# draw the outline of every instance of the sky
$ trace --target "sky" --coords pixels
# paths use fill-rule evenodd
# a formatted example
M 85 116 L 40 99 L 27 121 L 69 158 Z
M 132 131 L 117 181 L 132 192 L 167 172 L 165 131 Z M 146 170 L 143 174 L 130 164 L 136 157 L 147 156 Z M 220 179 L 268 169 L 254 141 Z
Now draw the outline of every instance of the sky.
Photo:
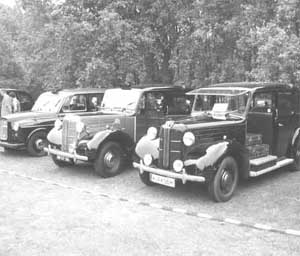
M 16 5 L 15 4 L 15 0 L 0 0 L 0 3 L 3 4 L 13 7 L 12 6 Z

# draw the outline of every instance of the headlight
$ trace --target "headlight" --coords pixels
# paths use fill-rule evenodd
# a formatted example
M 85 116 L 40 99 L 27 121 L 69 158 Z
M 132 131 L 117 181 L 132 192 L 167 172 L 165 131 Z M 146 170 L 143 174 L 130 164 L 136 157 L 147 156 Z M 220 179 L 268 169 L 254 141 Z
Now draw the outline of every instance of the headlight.
M 18 122 L 15 122 L 11 123 L 11 126 L 13 130 L 17 132 L 19 128 L 19 123 Z
M 156 138 L 157 134 L 157 129 L 155 127 L 152 127 L 148 128 L 147 132 L 147 136 L 150 140 L 154 140 Z
M 173 168 L 175 172 L 179 172 L 182 171 L 184 165 L 182 161 L 180 160 L 175 160 L 173 163 Z
M 62 121 L 60 119 L 56 119 L 55 124 L 54 122 L 54 126 L 57 130 L 61 129 L 62 125 Z
M 76 129 L 77 133 L 81 133 L 84 129 L 85 128 L 85 124 L 81 121 L 80 121 L 76 123 Z
M 147 154 L 143 157 L 143 161 L 146 166 L 150 166 L 152 163 L 152 159 L 153 161 L 151 154 Z
M 195 137 L 193 133 L 191 132 L 186 132 L 183 137 L 183 142 L 185 146 L 190 146 L 194 144 L 195 142 Z

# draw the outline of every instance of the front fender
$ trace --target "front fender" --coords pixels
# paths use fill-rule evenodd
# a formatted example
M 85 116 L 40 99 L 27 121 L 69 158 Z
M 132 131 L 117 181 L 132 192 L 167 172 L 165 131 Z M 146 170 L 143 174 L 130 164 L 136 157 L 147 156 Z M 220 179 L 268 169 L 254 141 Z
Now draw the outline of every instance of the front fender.
M 49 132 L 47 136 L 47 140 L 51 143 L 57 145 L 62 145 L 62 128 L 58 128 L 54 127 L 55 128 L 52 128 Z
M 89 141 L 87 143 L 87 148 L 90 150 L 95 149 L 99 148 L 98 147 L 101 143 L 103 141 L 111 134 L 115 131 L 113 131 L 108 129 L 106 130 L 104 130 L 99 132 L 95 134 L 93 138 Z
M 159 158 L 159 138 L 158 138 L 154 140 L 150 140 L 147 136 L 143 136 L 138 142 L 136 146 L 135 150 L 138 156 L 139 156 L 142 160 L 146 153 L 147 154 L 151 154 L 154 160 Z

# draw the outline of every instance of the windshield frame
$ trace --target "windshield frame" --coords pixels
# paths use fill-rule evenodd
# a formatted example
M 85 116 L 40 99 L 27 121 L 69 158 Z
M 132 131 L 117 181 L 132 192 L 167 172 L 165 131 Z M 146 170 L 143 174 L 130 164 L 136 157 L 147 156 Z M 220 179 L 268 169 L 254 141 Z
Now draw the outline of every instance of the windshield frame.
M 135 88 L 126 90 L 127 89 L 122 89 L 116 88 L 118 89 L 108 89 L 104 94 L 103 99 L 101 105 L 101 110 L 100 108 L 101 113 L 110 114 L 121 114 L 119 113 L 125 114 L 129 114 L 131 115 L 137 113 L 138 107 L 139 107 L 139 103 L 143 94 L 143 91 L 140 89 Z M 137 96 L 134 108 L 130 109 L 120 107 L 118 108 L 112 108 L 104 106 L 107 96 L 111 91 L 121 91 L 119 92 L 128 91 L 135 91 L 137 95 Z M 128 105 L 130 102 L 127 104 Z
M 207 88 L 202 88 L 198 89 L 197 93 L 193 93 L 190 95 L 194 95 L 194 100 L 191 113 L 192 116 L 197 116 L 203 114 L 211 113 L 212 109 L 208 111 L 196 111 L 195 109 L 197 102 L 197 98 L 199 95 L 208 96 L 221 96 L 234 97 L 238 97 L 243 95 L 247 95 L 247 101 L 245 105 L 245 109 L 242 114 L 238 114 L 234 113 L 233 116 L 240 117 L 240 119 L 245 119 L 248 113 L 251 100 L 253 92 L 251 89 L 247 88 L 233 88 L 215 87 L 209 88 L 205 87 Z M 231 118 L 227 118 L 223 120 L 232 120 Z M 227 114 L 230 115 L 230 109 Z M 218 91 L 223 91 L 219 94 Z
M 46 92 L 42 94 L 41 94 L 36 101 L 32 107 L 31 111 L 35 112 L 46 113 L 60 113 L 63 103 L 64 104 L 66 97 L 66 95 L 60 93 L 54 94 L 56 93 Z M 54 111 L 43 111 L 35 110 L 34 108 L 36 104 L 41 96 L 50 95 L 52 95 L 50 94 L 56 95 L 58 100 L 57 106 L 55 107 Z

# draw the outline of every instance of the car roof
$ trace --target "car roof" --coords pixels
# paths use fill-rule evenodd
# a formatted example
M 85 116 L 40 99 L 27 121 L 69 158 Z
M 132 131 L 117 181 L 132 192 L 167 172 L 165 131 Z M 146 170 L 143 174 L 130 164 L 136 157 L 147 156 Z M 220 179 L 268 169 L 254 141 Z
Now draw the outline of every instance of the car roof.
M 189 90 L 180 86 L 176 86 L 169 84 L 141 84 L 139 85 L 134 85 L 133 87 L 125 88 L 127 87 L 113 88 L 112 89 L 130 90 L 133 89 L 133 90 L 150 91 L 181 91 L 185 92 Z
M 81 94 L 98 93 L 104 93 L 106 89 L 104 88 L 74 88 L 72 89 L 71 88 L 67 89 L 57 90 L 49 91 L 55 94 L 55 93 L 59 93 L 76 94 Z
M 266 88 L 271 88 L 274 90 L 282 90 L 282 89 L 286 90 L 290 90 L 294 87 L 290 85 L 285 83 L 271 82 L 228 82 L 230 83 L 225 83 L 213 84 L 208 86 L 197 88 L 190 92 L 190 94 L 193 94 L 200 93 L 203 88 L 209 89 L 210 88 L 214 88 L 214 89 L 218 88 L 225 89 L 230 89 L 251 90 L 253 91 L 257 89 Z

